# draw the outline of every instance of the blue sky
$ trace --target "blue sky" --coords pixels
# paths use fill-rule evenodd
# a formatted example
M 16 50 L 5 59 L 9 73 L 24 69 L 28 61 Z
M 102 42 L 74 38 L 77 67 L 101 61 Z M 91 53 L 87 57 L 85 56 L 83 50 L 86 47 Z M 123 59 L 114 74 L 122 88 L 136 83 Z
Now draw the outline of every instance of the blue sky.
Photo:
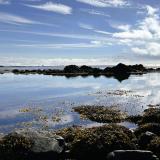
M 82 64 L 115 64 L 121 62 L 129 64 L 142 63 L 150 65 L 155 64 L 159 64 L 160 56 L 160 0 L 78 0 L 0 0 L 0 56 L 1 60 L 0 65 L 53 65 Z

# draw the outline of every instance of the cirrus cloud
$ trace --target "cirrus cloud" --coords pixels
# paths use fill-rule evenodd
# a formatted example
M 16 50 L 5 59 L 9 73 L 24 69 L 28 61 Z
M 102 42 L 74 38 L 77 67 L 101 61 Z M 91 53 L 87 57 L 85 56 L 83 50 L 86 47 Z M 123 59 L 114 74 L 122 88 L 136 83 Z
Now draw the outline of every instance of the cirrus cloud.
M 125 0 L 111 0 L 113 1 L 109 0 L 76 0 L 79 2 L 87 4 L 92 6 L 99 7 L 103 7 L 101 8 L 106 7 L 118 7 L 127 6 L 130 4 Z
M 25 6 L 27 6 L 33 8 L 42 10 L 47 11 L 54 12 L 66 15 L 69 14 L 73 13 L 72 12 L 72 8 L 69 6 L 63 4 L 50 2 L 46 2 L 45 4 L 37 5 L 30 5 L 26 4 Z

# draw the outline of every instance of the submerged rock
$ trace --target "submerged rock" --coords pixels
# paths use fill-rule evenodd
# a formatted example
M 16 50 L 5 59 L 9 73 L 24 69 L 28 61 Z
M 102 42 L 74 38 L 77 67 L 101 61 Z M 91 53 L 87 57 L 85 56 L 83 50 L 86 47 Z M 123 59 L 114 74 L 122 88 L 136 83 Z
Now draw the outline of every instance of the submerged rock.
M 69 151 L 70 157 L 74 159 L 106 159 L 107 154 L 112 151 L 114 150 L 125 149 L 136 149 L 136 145 L 134 143 L 135 136 L 134 135 L 130 130 L 122 126 L 114 125 L 105 125 L 105 126 L 89 128 L 75 127 L 68 128 L 57 131 L 57 134 L 62 136 L 68 144 L 67 146 Z
M 80 107 L 76 107 L 75 106 L 74 111 L 78 112 L 81 116 L 82 118 L 86 118 L 91 120 L 94 121 L 102 123 L 118 123 L 124 121 L 127 116 L 126 113 L 124 113 L 119 110 L 112 107 L 98 106 L 78 106 Z
M 3 160 L 10 160 L 10 157 L 12 157 L 12 160 L 19 160 L 23 159 L 30 160 L 44 160 L 45 157 L 45 160 L 55 159 L 59 159 L 63 152 L 65 147 L 64 139 L 61 137 L 53 134 L 53 133 L 45 131 L 22 130 L 18 130 L 3 137 L 0 142 L 0 159 Z
M 107 159 L 108 160 L 159 160 L 151 151 L 135 150 L 118 150 L 114 151 L 108 154 Z

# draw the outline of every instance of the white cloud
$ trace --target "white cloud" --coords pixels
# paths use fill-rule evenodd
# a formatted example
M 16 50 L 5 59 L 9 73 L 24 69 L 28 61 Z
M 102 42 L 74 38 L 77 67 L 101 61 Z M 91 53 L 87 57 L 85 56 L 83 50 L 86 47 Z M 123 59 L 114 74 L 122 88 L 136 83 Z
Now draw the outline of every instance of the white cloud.
M 10 1 L 8 0 L 0 0 L 0 4 L 10 4 Z
M 131 30 L 123 32 L 114 33 L 113 36 L 113 37 L 117 38 L 128 39 L 151 39 L 152 37 L 152 32 L 151 34 L 148 30 L 136 29 L 135 30 Z
M 67 14 L 71 14 L 72 12 L 72 8 L 69 6 L 58 3 L 48 2 L 47 3 L 39 5 L 27 5 L 26 3 L 25 7 L 26 6 L 34 8 L 39 9 L 46 11 L 54 12 L 66 15 Z
M 157 9 L 154 8 L 150 6 L 146 6 L 145 8 L 147 13 L 147 16 L 145 18 L 138 22 L 137 26 L 139 27 L 132 29 L 130 28 L 132 27 L 128 27 L 126 28 L 127 30 L 123 32 L 118 32 L 113 34 L 113 37 L 119 38 L 130 39 L 148 39 L 152 40 L 154 38 L 160 37 L 160 19 L 157 13 Z
M 96 33 L 99 33 L 105 35 L 111 35 L 112 33 L 105 31 L 96 29 L 92 26 L 87 24 L 81 23 L 79 23 L 79 26 L 80 28 L 90 30 Z
M 114 28 L 118 30 L 125 31 L 129 31 L 131 29 L 131 25 L 127 24 L 120 23 L 115 21 L 109 21 L 110 26 L 113 28 Z
M 27 18 L 26 18 L 16 15 L 3 12 L 0 12 L 0 22 L 5 23 L 17 25 L 32 24 L 44 25 L 47 26 L 58 27 L 58 25 L 46 23 L 35 21 L 31 20 Z
M 88 13 L 92 15 L 102 16 L 106 17 L 110 17 L 110 15 L 106 14 L 103 12 L 91 9 L 81 9 L 81 11 Z
M 121 24 L 123 25 L 118 25 L 114 28 L 120 29 L 118 30 L 126 31 L 130 30 L 131 26 L 127 24 Z
M 112 33 L 106 31 L 98 30 L 93 30 L 97 33 L 98 33 L 106 35 L 111 35 Z
M 139 47 L 135 47 L 131 48 L 131 49 L 134 53 L 143 55 L 147 54 L 147 53 L 146 49 L 138 48 Z
M 84 29 L 93 30 L 94 28 L 90 25 L 82 23 L 79 23 L 79 27 Z
M 37 43 L 33 44 L 34 43 L 30 44 L 14 44 L 12 45 L 11 43 L 11 46 L 18 47 L 25 47 L 29 48 L 27 47 L 32 48 L 30 47 L 35 48 L 40 48 L 55 49 L 66 49 L 70 48 L 68 49 L 73 48 L 71 49 L 76 48 L 95 48 L 100 47 L 105 43 L 101 43 L 101 41 L 92 41 L 88 43 L 61 43 L 57 44 L 59 43 L 54 44 L 56 43 L 52 44 L 43 44 L 39 43 L 41 44 Z M 95 42 L 100 42 L 98 43 L 93 43 Z
M 137 54 L 145 55 L 156 56 L 160 56 L 160 44 L 159 43 L 151 42 L 149 43 L 148 43 L 144 46 L 146 47 L 142 47 L 144 48 L 138 47 L 132 48 L 132 51 Z
M 106 7 L 118 7 L 127 6 L 130 4 L 125 0 L 78 0 L 76 1 L 80 2 L 90 5 L 97 7 L 103 7 L 101 8 Z
M 160 56 L 160 46 L 159 42 L 160 38 L 160 17 L 158 12 L 159 10 L 150 6 L 147 6 L 143 8 L 145 8 L 145 12 L 146 12 L 145 16 L 141 21 L 139 20 L 135 26 L 129 27 L 124 27 L 120 28 L 125 30 L 124 31 L 115 33 L 112 34 L 113 38 L 115 38 L 119 39 L 119 42 L 125 43 L 129 42 L 127 45 L 131 47 L 132 48 L 130 48 L 133 53 L 139 54 L 147 56 L 147 55 L 152 56 Z M 119 28 L 118 25 L 117 28 Z
M 14 24 L 32 24 L 37 23 L 33 21 L 23 17 L 19 16 L 6 13 L 2 12 L 0 12 L 0 22 Z
M 89 40 L 101 40 L 112 41 L 112 38 L 108 38 L 105 36 L 90 35 L 78 34 L 74 34 L 60 33 L 44 32 L 36 32 L 32 31 L 18 30 L 1 29 L 0 29 L 0 32 L 7 32 L 25 34 L 30 34 L 40 36 L 56 37 L 66 38 L 73 39 Z
M 154 16 L 158 11 L 158 9 L 156 8 L 154 8 L 148 5 L 144 8 L 146 8 L 149 16 Z

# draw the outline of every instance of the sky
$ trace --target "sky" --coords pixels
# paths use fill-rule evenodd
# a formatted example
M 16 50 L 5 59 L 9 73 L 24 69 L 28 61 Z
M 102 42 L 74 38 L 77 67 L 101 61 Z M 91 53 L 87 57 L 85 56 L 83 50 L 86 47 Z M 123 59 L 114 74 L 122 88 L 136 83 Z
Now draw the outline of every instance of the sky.
M 0 0 L 0 65 L 44 65 L 48 66 L 53 65 L 66 65 L 71 64 L 84 65 L 113 65 L 118 63 L 135 64 L 142 63 L 146 65 L 160 65 L 160 0 Z

